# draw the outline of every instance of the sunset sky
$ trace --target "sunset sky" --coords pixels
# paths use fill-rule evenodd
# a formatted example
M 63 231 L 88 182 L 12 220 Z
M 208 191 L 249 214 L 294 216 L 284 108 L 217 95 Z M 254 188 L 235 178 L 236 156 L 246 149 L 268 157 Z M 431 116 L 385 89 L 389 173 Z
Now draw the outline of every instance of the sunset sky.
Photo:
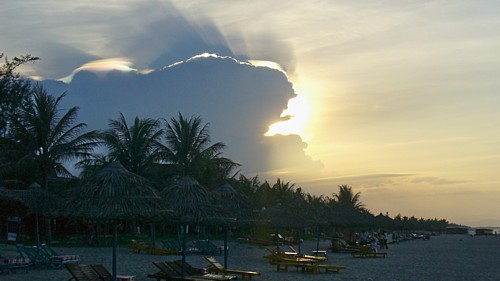
M 500 2 L 495 0 L 406 1 L 225 1 L 221 0 L 199 1 L 180 0 L 172 1 L 106 1 L 3 0 L 0 11 L 0 52 L 10 57 L 31 54 L 42 58 L 39 62 L 22 69 L 24 74 L 39 79 L 67 79 L 82 69 L 120 70 L 148 74 L 201 53 L 213 53 L 285 72 L 297 97 L 290 100 L 284 115 L 290 115 L 292 119 L 271 126 L 268 134 L 297 134 L 306 146 L 304 152 L 314 165 L 304 165 L 295 170 L 285 166 L 270 170 L 247 169 L 272 182 L 278 177 L 296 184 L 309 193 L 331 195 L 343 183 L 361 193 L 361 200 L 375 215 L 381 212 L 428 218 L 444 218 L 452 222 L 476 226 L 500 226 L 500 171 Z M 270 161 L 286 162 L 285 154 L 269 153 Z M 244 166 L 251 165 L 234 158 Z M 258 96 L 264 104 L 266 96 Z

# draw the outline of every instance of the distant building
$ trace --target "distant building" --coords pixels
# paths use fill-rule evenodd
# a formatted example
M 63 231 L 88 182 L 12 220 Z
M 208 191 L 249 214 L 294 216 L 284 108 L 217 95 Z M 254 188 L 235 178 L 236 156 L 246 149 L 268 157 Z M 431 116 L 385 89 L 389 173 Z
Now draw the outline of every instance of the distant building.
M 469 234 L 469 227 L 461 226 L 451 226 L 449 227 L 448 227 L 443 231 L 447 234 L 465 234 L 465 235 Z
M 485 228 L 477 228 L 475 229 L 476 231 L 476 235 L 483 235 L 487 236 L 495 234 L 493 233 L 493 229 Z

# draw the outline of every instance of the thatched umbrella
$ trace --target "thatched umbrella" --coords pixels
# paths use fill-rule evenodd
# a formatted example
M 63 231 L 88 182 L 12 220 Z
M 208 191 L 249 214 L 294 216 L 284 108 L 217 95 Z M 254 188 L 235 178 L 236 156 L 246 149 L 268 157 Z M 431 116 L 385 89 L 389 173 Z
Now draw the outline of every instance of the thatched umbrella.
M 228 182 L 220 185 L 213 190 L 215 196 L 215 200 L 218 206 L 221 206 L 225 213 L 222 223 L 224 227 L 224 267 L 228 269 L 228 248 L 227 243 L 228 229 L 228 225 L 250 219 L 247 215 L 245 218 L 245 210 L 248 209 L 246 197 L 242 194 L 236 191 Z
M 381 213 L 380 214 L 374 217 L 375 224 L 379 227 L 382 228 L 387 229 L 391 229 L 395 227 L 396 226 L 396 222 L 391 218 Z
M 113 221 L 113 254 L 112 269 L 113 281 L 116 281 L 116 255 L 117 233 L 117 219 L 146 218 L 154 218 L 160 216 L 162 212 L 160 205 L 160 198 L 146 179 L 127 170 L 118 162 L 113 162 L 105 167 L 73 190 L 69 202 L 71 210 L 70 214 L 74 216 L 99 219 L 108 219 Z
M 326 214 L 326 218 L 331 225 L 343 227 L 346 232 L 345 234 L 345 238 L 347 241 L 347 232 L 348 228 L 357 227 L 370 227 L 374 225 L 373 219 L 373 215 L 365 211 L 356 209 L 348 208 L 333 208 Z
M 192 177 L 183 176 L 176 179 L 169 185 L 162 190 L 161 195 L 165 198 L 169 205 L 174 211 L 176 215 L 176 219 L 182 226 L 182 276 L 184 276 L 186 259 L 186 243 L 187 225 L 190 223 L 196 223 L 196 224 L 218 217 L 217 208 L 212 204 L 211 195 L 208 190 Z
M 286 204 L 282 204 L 280 203 L 275 206 L 266 209 L 265 213 L 266 212 L 269 219 L 269 223 L 273 226 L 279 228 L 289 228 L 297 230 L 308 226 L 312 226 L 313 222 L 310 218 L 309 211 L 307 205 L 304 201 L 297 199 L 291 202 L 286 202 Z M 280 239 L 276 239 L 278 253 L 279 251 Z M 299 252 L 300 251 L 300 243 L 299 245 Z
M 62 198 L 42 188 L 39 184 L 35 182 L 29 186 L 26 190 L 20 193 L 20 197 L 22 202 L 27 208 L 28 212 L 35 215 L 35 233 L 36 239 L 37 251 L 39 251 L 40 247 L 39 215 L 54 215 L 58 214 L 58 209 L 62 203 Z

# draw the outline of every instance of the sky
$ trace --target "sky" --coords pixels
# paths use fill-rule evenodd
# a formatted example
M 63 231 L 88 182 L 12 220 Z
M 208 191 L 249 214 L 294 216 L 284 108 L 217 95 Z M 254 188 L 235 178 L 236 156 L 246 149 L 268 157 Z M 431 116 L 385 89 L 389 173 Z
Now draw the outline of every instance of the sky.
M 242 165 L 243 174 L 275 182 L 278 177 L 312 194 L 330 196 L 337 191 L 340 184 L 351 185 L 355 192 L 361 192 L 361 201 L 374 213 L 446 219 L 452 222 L 474 226 L 500 226 L 500 174 L 497 167 L 500 162 L 500 62 L 500 2 L 492 0 L 464 1 L 369 1 L 226 1 L 222 0 L 200 1 L 179 0 L 171 1 L 105 1 L 5 0 L 0 11 L 0 51 L 9 57 L 30 54 L 40 57 L 41 61 L 21 69 L 25 75 L 42 80 L 51 93 L 68 92 L 66 103 L 80 106 L 80 118 L 92 128 L 105 128 L 109 118 L 117 118 L 120 111 L 131 120 L 134 116 L 171 118 L 177 115 L 198 115 L 211 124 L 212 140 L 227 143 L 227 156 Z

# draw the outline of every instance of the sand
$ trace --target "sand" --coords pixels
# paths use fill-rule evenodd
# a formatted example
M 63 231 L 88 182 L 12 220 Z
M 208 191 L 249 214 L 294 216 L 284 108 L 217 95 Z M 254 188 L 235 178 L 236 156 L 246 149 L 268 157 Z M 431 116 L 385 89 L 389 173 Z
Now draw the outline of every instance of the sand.
M 252 279 L 257 281 L 326 280 L 379 280 L 383 281 L 400 280 L 500 280 L 500 237 L 488 236 L 479 236 L 473 237 L 462 235 L 432 236 L 430 240 L 415 240 L 389 245 L 387 258 L 354 259 L 348 254 L 333 253 L 329 252 L 327 264 L 342 265 L 348 268 L 338 273 L 305 273 L 293 270 L 289 272 L 276 272 L 276 267 L 269 264 L 263 257 L 268 253 L 263 247 L 233 242 L 229 244 L 228 268 L 259 271 L 263 274 Z M 147 277 L 147 273 L 153 273 L 158 271 L 151 262 L 157 260 L 179 260 L 181 256 L 159 256 L 133 253 L 124 247 L 119 247 L 118 252 L 118 274 L 135 274 L 138 280 L 154 280 Z M 66 269 L 30 269 L 27 274 L 23 271 L 12 274 L 0 274 L 0 281 L 16 281 L 20 280 L 41 281 L 52 281 L 67 280 L 72 277 Z M 82 264 L 101 263 L 111 270 L 111 257 L 112 253 L 110 248 L 54 248 L 63 254 L 78 254 Z M 191 264 L 198 267 L 207 267 L 208 265 L 203 256 L 189 255 L 186 260 Z M 317 247 L 315 241 L 306 241 L 302 247 L 305 253 L 309 253 Z M 8 246 L 2 245 L 0 249 L 5 256 L 9 251 Z M 330 241 L 321 241 L 320 248 L 326 249 Z M 223 263 L 223 256 L 216 256 L 216 259 Z M 222 245 L 222 241 L 215 241 L 216 244 Z

